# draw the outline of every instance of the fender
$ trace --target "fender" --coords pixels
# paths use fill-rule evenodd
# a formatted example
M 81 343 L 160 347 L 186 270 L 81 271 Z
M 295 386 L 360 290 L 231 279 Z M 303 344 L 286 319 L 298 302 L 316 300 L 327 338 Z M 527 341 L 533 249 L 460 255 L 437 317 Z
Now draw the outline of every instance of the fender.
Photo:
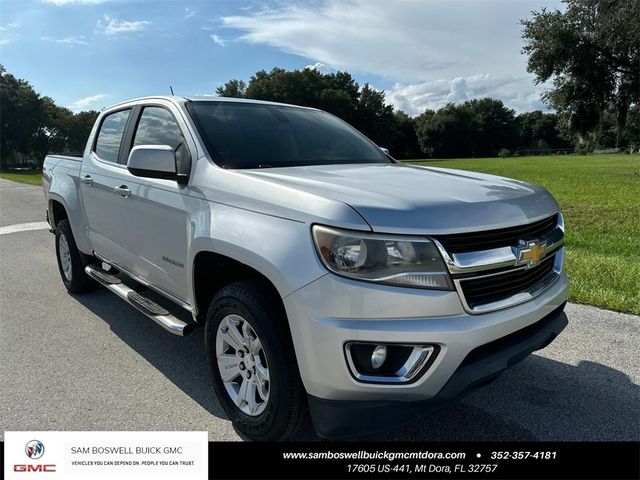
M 203 252 L 211 252 L 229 257 L 254 269 L 270 280 L 283 298 L 327 273 L 317 257 L 311 236 L 310 227 L 307 223 L 271 216 L 214 203 L 213 208 L 205 208 L 193 217 L 190 223 L 193 230 L 193 235 L 188 254 L 188 290 L 190 294 L 190 303 L 195 306 L 194 263 L 197 254 Z
M 66 171 L 67 169 L 59 165 L 55 167 L 55 175 L 51 175 L 51 181 L 48 195 L 48 206 L 49 216 L 52 224 L 57 221 L 54 217 L 53 206 L 53 201 L 57 201 L 65 208 L 74 237 L 79 250 L 84 253 L 91 254 L 92 248 L 86 230 L 86 224 L 83 211 L 82 204 L 79 194 L 79 178 L 78 174 L 74 172 L 75 176 Z

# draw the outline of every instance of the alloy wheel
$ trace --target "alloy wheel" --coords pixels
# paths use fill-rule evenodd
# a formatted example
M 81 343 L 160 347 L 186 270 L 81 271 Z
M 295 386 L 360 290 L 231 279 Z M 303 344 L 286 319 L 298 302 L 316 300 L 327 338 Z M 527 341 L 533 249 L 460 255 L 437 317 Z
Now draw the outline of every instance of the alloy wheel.
M 230 314 L 223 318 L 218 327 L 216 335 L 216 353 L 218 369 L 227 393 L 236 406 L 244 413 L 251 416 L 258 416 L 264 411 L 268 403 L 270 388 L 270 375 L 263 346 L 255 331 L 246 319 L 236 314 Z
M 60 234 L 58 241 L 58 250 L 60 261 L 61 267 L 64 275 L 67 281 L 71 281 L 72 277 L 72 265 L 71 254 L 67 239 L 64 234 Z

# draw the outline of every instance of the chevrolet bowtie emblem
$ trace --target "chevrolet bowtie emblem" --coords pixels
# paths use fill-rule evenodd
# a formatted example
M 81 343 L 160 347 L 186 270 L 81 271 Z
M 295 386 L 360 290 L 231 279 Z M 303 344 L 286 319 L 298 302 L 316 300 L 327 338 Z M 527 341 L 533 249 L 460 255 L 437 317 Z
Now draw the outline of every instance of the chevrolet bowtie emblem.
M 527 269 L 537 265 L 544 257 L 546 253 L 546 244 L 536 241 L 521 241 L 517 249 L 517 260 L 519 265 L 526 265 Z

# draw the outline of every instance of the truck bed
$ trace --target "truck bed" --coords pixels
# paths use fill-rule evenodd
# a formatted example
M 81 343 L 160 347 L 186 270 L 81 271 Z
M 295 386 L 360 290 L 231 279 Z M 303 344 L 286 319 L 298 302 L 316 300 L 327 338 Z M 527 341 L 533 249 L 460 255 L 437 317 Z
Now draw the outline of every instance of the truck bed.
M 53 154 L 49 154 L 51 155 L 47 155 L 47 158 L 57 159 L 68 160 L 79 162 L 82 162 L 82 154 L 74 155 Z

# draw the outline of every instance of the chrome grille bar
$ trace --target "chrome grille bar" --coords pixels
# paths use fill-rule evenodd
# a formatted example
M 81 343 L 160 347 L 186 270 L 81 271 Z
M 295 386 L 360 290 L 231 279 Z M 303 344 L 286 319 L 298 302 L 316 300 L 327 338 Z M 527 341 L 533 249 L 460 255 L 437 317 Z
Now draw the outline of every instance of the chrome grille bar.
M 471 252 L 453 254 L 449 254 L 441 243 L 436 239 L 432 239 L 441 254 L 450 273 L 454 275 L 459 274 L 472 273 L 509 267 L 518 267 L 517 246 L 506 247 L 502 247 L 494 249 Z M 539 241 L 545 245 L 545 254 L 541 260 L 551 255 L 564 245 L 564 232 L 560 226 L 557 226 Z
M 473 315 L 510 307 L 531 300 L 549 288 L 559 277 L 564 263 L 564 221 L 560 212 L 556 217 L 556 225 L 539 238 L 522 238 L 513 245 L 484 250 L 450 253 L 437 238 L 431 238 L 438 249 L 448 269 L 465 310 Z M 525 262 L 521 251 L 530 242 L 534 242 L 541 253 L 535 262 Z M 485 295 L 488 300 L 485 304 L 478 301 L 478 288 L 490 291 L 492 277 L 496 282 L 494 301 L 489 300 L 491 295 L 479 294 L 481 298 Z M 522 285 L 522 290 L 518 291 L 518 287 L 509 288 L 510 278 L 518 285 Z M 470 298 L 465 297 L 465 281 L 468 287 Z M 542 270 L 537 270 L 542 264 L 546 265 Z M 553 261 L 553 268 L 549 267 L 549 261 Z M 477 287 L 478 283 L 487 286 Z M 505 277 L 500 277 L 506 274 L 512 274 Z M 474 234 L 470 233 L 466 237 L 470 237 Z M 484 232 L 478 232 L 481 237 Z

